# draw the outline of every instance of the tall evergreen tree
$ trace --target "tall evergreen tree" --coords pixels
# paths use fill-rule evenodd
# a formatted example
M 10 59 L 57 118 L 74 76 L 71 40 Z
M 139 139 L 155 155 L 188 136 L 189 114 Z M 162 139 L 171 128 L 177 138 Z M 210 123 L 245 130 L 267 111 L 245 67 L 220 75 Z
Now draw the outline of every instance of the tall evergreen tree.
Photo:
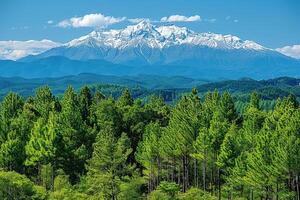
M 92 95 L 90 89 L 86 86 L 84 86 L 80 91 L 78 98 L 78 102 L 80 106 L 81 116 L 82 114 L 82 119 L 85 121 L 87 121 L 90 115 L 90 113 L 92 102 Z
M 19 171 L 22 164 L 22 152 L 24 145 L 24 133 L 16 130 L 15 126 L 21 111 L 22 111 L 23 102 L 20 96 L 14 93 L 9 93 L 2 102 L 0 106 L 0 167 L 11 170 L 15 170 Z
M 187 97 L 185 96 L 180 100 L 174 109 L 171 115 L 169 126 L 167 127 L 166 132 L 163 136 L 164 141 L 164 137 L 173 138 L 171 141 L 175 151 L 172 153 L 177 157 L 181 157 L 182 163 L 182 186 L 184 192 L 189 186 L 189 171 L 188 167 L 190 159 L 190 154 L 194 152 L 193 143 L 197 137 L 198 133 L 201 123 L 200 124 L 201 112 L 201 105 L 199 97 L 197 95 L 197 91 L 193 90 L 191 95 Z M 196 168 L 194 171 L 194 178 L 196 179 L 198 171 Z
M 145 168 L 144 173 L 145 174 L 147 179 L 148 179 L 148 191 L 152 191 L 153 190 L 155 186 L 159 185 L 160 177 L 161 159 L 159 153 L 159 142 L 161 135 L 161 128 L 158 123 L 150 123 L 150 124 L 146 126 L 142 141 L 140 141 L 135 156 L 137 161 Z
M 39 177 L 39 181 L 43 183 L 47 189 L 53 189 L 54 173 L 54 169 L 57 167 L 55 162 L 60 152 L 59 151 L 61 148 L 61 137 L 56 114 L 51 112 L 47 121 L 43 118 L 39 118 L 35 123 L 30 135 L 29 140 L 25 148 L 27 157 L 25 164 L 28 166 L 33 166 L 37 168 Z M 50 169 L 46 173 L 50 175 L 50 182 L 48 187 L 47 183 L 43 179 L 43 170 L 48 168 Z
M 86 127 L 81 115 L 78 99 L 77 95 L 72 87 L 68 87 L 68 89 L 66 90 L 61 103 L 62 109 L 60 115 L 60 127 L 62 134 L 63 145 L 64 144 L 62 157 L 61 161 L 63 166 L 64 171 L 69 175 L 72 183 L 78 179 L 80 174 L 84 173 L 84 165 L 87 158 L 88 160 L 88 153 L 86 145 L 87 138 L 86 135 Z
M 49 87 L 47 86 L 45 86 L 37 89 L 36 94 L 34 100 L 34 104 L 35 110 L 40 114 L 38 115 L 46 120 L 47 120 L 48 116 L 49 116 L 50 112 L 56 111 L 58 106 L 54 96 L 53 95 Z
M 170 108 L 163 100 L 161 97 L 155 96 L 151 95 L 153 96 L 150 96 L 149 100 L 145 106 L 147 116 L 146 114 L 146 117 L 150 119 L 147 121 L 157 121 L 163 126 L 167 126 L 169 120 Z
M 221 96 L 220 103 L 220 111 L 224 118 L 228 120 L 228 122 L 232 122 L 236 120 L 237 120 L 238 117 L 237 114 L 233 100 L 231 96 L 228 92 L 226 92 Z
M 112 127 L 114 130 L 115 134 L 120 135 L 122 131 L 122 127 L 123 125 L 122 120 L 122 116 L 115 102 L 112 98 L 107 98 L 109 99 L 102 100 L 101 103 L 99 103 L 95 112 L 95 117 L 97 129 L 98 131 L 108 126 Z
M 107 126 L 99 132 L 96 141 L 94 145 L 94 149 L 92 158 L 88 161 L 88 183 L 90 187 L 88 193 L 93 194 L 96 198 L 101 199 L 117 199 L 120 192 L 120 185 L 124 179 L 125 175 L 130 175 L 131 169 L 126 164 L 129 154 L 131 154 L 132 150 L 130 147 L 130 142 L 128 138 L 124 132 L 119 139 L 116 138 L 114 131 L 111 127 Z
M 125 89 L 122 94 L 119 98 L 117 103 L 119 107 L 132 106 L 134 102 L 134 101 L 130 93 L 129 89 Z

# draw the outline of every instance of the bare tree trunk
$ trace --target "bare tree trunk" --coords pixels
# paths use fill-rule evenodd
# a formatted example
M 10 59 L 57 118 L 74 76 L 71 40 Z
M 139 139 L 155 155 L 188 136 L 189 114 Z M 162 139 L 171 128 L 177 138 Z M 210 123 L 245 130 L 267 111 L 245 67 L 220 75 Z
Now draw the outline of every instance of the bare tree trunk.
M 212 165 L 211 173 L 210 182 L 210 186 L 211 194 L 214 195 L 213 183 L 214 169 Z
M 300 195 L 299 188 L 300 190 L 299 185 L 299 176 L 297 173 L 296 178 L 296 190 L 297 196 L 297 200 L 300 200 Z
M 186 168 L 185 166 L 186 173 L 185 178 L 186 176 L 186 191 L 189 187 L 189 160 L 186 154 L 185 156 L 185 164 Z
M 203 190 L 206 191 L 206 157 L 205 157 L 202 163 L 202 176 L 203 186 Z
M 149 179 L 149 190 L 151 193 L 152 189 L 152 164 L 150 164 L 150 168 Z
M 179 186 L 181 183 L 180 179 L 181 181 L 181 173 L 180 166 L 178 166 L 178 172 L 177 179 L 178 181 L 177 182 Z
M 228 200 L 231 200 L 231 192 L 228 192 Z
M 186 172 L 185 166 L 186 168 L 185 161 L 185 156 L 183 156 L 182 159 L 182 164 L 183 170 L 182 175 L 183 179 L 182 177 L 183 181 L 182 179 L 183 192 L 187 191 L 186 190 L 186 179 L 185 174 L 186 176 L 185 170 Z
M 220 177 L 221 179 L 220 172 L 220 168 L 218 168 L 218 199 L 221 200 L 221 183 L 220 180 L 221 182 Z
M 197 159 L 194 159 L 194 185 L 198 188 L 199 187 L 198 182 L 199 182 L 198 179 L 198 171 L 197 164 L 198 166 Z
M 148 193 L 152 192 L 150 190 L 150 178 L 149 176 L 148 183 Z
M 38 184 L 41 185 L 42 185 L 41 171 L 41 166 L 38 162 L 37 166 L 38 168 Z
M 254 198 L 253 189 L 251 189 L 250 196 L 250 200 L 253 200 Z
M 51 191 L 54 191 L 54 164 L 55 163 L 51 164 Z
M 157 160 L 157 185 L 159 185 L 160 181 L 160 158 L 158 155 Z
M 269 186 L 266 186 L 266 193 L 265 200 L 268 200 L 269 198 Z
M 172 181 L 175 181 L 175 165 L 176 167 L 175 163 L 175 159 L 174 156 L 172 161 L 173 163 L 172 169 L 171 167 L 172 173 Z

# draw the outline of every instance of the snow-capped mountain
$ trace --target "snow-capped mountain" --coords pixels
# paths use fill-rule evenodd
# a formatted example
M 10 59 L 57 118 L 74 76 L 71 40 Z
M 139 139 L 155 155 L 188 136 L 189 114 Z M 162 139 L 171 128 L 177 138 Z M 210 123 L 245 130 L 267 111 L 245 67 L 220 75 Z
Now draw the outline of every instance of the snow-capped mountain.
M 51 56 L 63 56 L 70 59 L 79 60 L 102 59 L 114 63 L 118 63 L 131 65 L 140 64 L 144 65 L 181 63 L 184 60 L 189 60 L 194 59 L 199 60 L 203 60 L 203 55 L 211 54 L 214 57 L 217 53 L 222 52 L 239 51 L 245 53 L 251 52 L 253 54 L 260 53 L 264 53 L 272 50 L 264 47 L 252 41 L 246 40 L 245 41 L 235 36 L 210 33 L 197 33 L 185 27 L 178 27 L 174 25 L 162 26 L 155 26 L 145 21 L 143 21 L 135 25 L 132 25 L 120 30 L 94 31 L 89 34 L 73 40 L 57 48 L 52 49 L 36 57 L 43 58 Z M 214 52 L 208 53 L 210 51 Z
M 275 50 L 267 48 L 252 41 L 244 40 L 232 35 L 224 35 L 212 33 L 197 33 L 185 27 L 178 27 L 173 25 L 155 26 L 145 21 L 129 26 L 123 29 L 95 31 L 37 55 L 28 56 L 17 61 L 18 67 L 14 68 L 17 63 L 6 63 L 0 62 L 0 66 L 5 65 L 2 69 L 19 73 L 19 69 L 23 69 L 22 74 L 31 75 L 34 70 L 28 74 L 26 68 L 34 66 L 37 75 L 35 77 L 52 74 L 56 76 L 60 75 L 58 68 L 62 75 L 76 74 L 86 72 L 114 75 L 127 75 L 148 74 L 169 75 L 167 76 L 179 75 L 196 78 L 233 78 L 248 77 L 261 79 L 262 78 L 271 78 L 279 76 L 300 76 L 300 61 L 284 55 Z M 6 70 L 4 74 L 9 75 Z
M 3 60 L 5 59 L 10 60 L 16 60 L 29 55 L 36 55 L 44 52 L 52 48 L 60 46 L 62 44 L 48 40 L 44 40 L 46 39 L 39 41 L 34 40 L 22 41 L 0 41 L 0 59 Z
M 129 26 L 124 29 L 99 32 L 94 31 L 87 35 L 71 41 L 64 46 L 70 48 L 79 46 L 100 47 L 123 49 L 145 45 L 151 48 L 157 48 L 162 49 L 177 45 L 190 45 L 226 49 L 238 49 L 261 50 L 267 49 L 262 46 L 252 41 L 243 41 L 239 38 L 235 36 L 210 33 L 197 33 L 190 30 L 185 27 L 178 27 L 174 25 L 157 27 L 144 20 L 136 25 Z

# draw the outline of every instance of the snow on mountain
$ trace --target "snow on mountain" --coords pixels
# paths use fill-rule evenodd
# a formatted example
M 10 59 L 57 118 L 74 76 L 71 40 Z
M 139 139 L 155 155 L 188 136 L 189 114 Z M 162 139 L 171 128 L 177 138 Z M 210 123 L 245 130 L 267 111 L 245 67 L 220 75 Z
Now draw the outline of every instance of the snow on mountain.
M 24 68 L 35 66 L 35 71 L 39 74 L 43 68 L 50 70 L 41 74 L 69 74 L 89 72 L 101 74 L 122 75 L 154 74 L 168 76 L 178 75 L 196 78 L 207 78 L 209 79 L 218 77 L 227 78 L 239 78 L 244 77 L 259 78 L 270 78 L 278 76 L 300 76 L 300 64 L 299 60 L 294 59 L 274 50 L 262 46 L 250 40 L 243 40 L 236 36 L 211 33 L 197 33 L 185 27 L 178 27 L 174 25 L 155 26 L 145 21 L 143 21 L 135 25 L 130 25 L 123 29 L 94 31 L 86 35 L 54 48 L 48 50 L 40 54 L 23 58 L 14 63 L 8 62 L 2 64 L 2 70 L 18 70 L 23 67 Z
M 12 60 L 16 60 L 29 55 L 36 55 L 44 52 L 52 48 L 60 46 L 62 44 L 54 42 L 50 40 L 43 40 L 39 41 L 33 40 L 29 40 L 27 41 L 0 41 L 0 59 L 4 60 L 5 59 Z
M 213 48 L 230 49 L 243 49 L 254 50 L 258 51 L 267 49 L 266 48 L 252 41 L 248 40 L 244 41 L 235 36 L 210 33 L 197 33 L 188 29 L 185 27 L 178 27 L 174 25 L 164 26 L 155 26 L 146 21 L 143 21 L 137 24 L 129 26 L 124 29 L 98 32 L 94 31 L 87 35 L 71 41 L 65 45 L 67 48 L 83 45 L 93 47 L 104 47 L 121 49 L 145 45 L 151 48 L 164 48 L 183 44 L 188 45 L 200 46 Z
M 82 73 L 91 73 L 111 75 L 131 75 L 148 74 L 164 76 L 181 76 L 210 79 L 223 78 L 234 79 L 244 77 L 259 79 L 273 78 L 280 76 L 300 76 L 300 61 L 291 57 L 285 56 L 290 54 L 297 55 L 298 46 L 275 50 L 267 48 L 250 40 L 243 40 L 236 36 L 211 33 L 197 33 L 185 27 L 180 27 L 173 25 L 156 26 L 146 21 L 143 21 L 135 25 L 130 25 L 123 29 L 95 31 L 64 44 L 57 43 L 49 40 L 33 41 L 0 41 L 0 75 L 5 76 L 40 77 L 71 75 Z M 4 60 L 6 59 L 17 60 L 17 61 Z

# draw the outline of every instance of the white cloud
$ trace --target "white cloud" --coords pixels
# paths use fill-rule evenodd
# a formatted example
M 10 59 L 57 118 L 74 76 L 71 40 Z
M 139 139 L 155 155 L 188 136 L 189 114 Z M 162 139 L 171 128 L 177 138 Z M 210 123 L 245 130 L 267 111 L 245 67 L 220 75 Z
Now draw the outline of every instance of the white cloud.
M 54 23 L 53 20 L 49 20 L 48 19 L 47 24 L 53 24 Z
M 291 46 L 286 46 L 281 48 L 277 48 L 276 50 L 281 53 L 288 56 L 295 58 L 300 59 L 300 45 L 295 45 Z
M 62 21 L 58 23 L 58 26 L 61 27 L 72 27 L 76 28 L 83 27 L 96 27 L 100 28 L 117 23 L 124 21 L 127 18 L 125 17 L 117 18 L 110 16 L 104 16 L 104 15 L 100 13 L 95 13 L 97 14 L 88 14 L 81 17 L 75 17 L 68 19 Z
M 240 21 L 236 19 L 232 22 L 238 23 Z
M 161 18 L 161 22 L 188 22 L 201 21 L 201 17 L 198 15 L 190 16 L 190 17 L 179 15 L 172 15 L 168 17 L 165 17 Z
M 225 20 L 230 20 L 231 18 L 231 16 L 226 16 Z
M 23 57 L 30 55 L 35 55 L 43 52 L 47 50 L 61 45 L 62 44 L 58 43 L 48 40 L 34 41 L 36 40 L 31 40 L 27 41 L 0 41 L 0 59 L 3 59 L 16 60 Z

